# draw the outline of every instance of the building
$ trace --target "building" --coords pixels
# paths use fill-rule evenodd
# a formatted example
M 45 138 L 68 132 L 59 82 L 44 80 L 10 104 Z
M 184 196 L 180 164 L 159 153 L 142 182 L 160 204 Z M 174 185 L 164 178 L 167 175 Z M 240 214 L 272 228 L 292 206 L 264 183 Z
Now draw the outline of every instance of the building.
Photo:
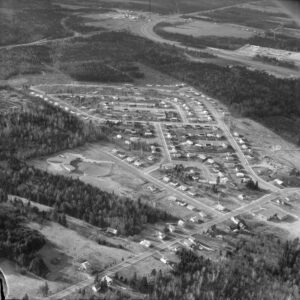
M 163 181 L 167 183 L 170 182 L 170 178 L 166 176 L 164 178 L 163 176 Z
M 106 232 L 114 235 L 117 235 L 118 234 L 118 230 L 113 228 L 108 227 L 106 231 L 108 231 Z
M 110 277 L 106 275 L 103 277 L 102 276 L 101 282 L 106 281 L 107 285 L 107 286 L 111 286 L 113 282 L 113 279 Z
M 81 263 L 79 269 L 81 271 L 90 272 L 91 270 L 91 266 L 89 262 L 88 261 L 84 261 L 86 262 Z
M 195 207 L 189 204 L 188 206 L 187 204 L 187 209 L 191 210 L 192 212 L 195 208 Z
M 176 227 L 174 225 L 170 224 L 169 223 L 168 228 L 169 232 L 173 233 L 176 229 Z
M 141 245 L 145 247 L 150 248 L 152 244 L 151 243 L 151 242 L 147 240 L 144 240 L 140 242 Z
M 168 262 L 167 259 L 166 259 L 162 257 L 161 259 L 160 257 L 160 261 L 165 264 L 169 263 Z
M 162 240 L 166 238 L 166 234 L 165 234 L 162 232 L 158 231 L 157 235 L 160 240 Z
M 178 222 L 178 226 L 182 226 L 181 227 L 185 225 L 185 222 L 183 220 L 179 220 Z

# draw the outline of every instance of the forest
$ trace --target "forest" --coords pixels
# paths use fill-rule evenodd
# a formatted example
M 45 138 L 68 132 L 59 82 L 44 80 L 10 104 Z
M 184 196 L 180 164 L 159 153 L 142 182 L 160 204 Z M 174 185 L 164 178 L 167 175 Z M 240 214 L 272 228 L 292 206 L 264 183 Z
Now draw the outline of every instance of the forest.
M 295 300 L 300 298 L 299 290 L 300 278 L 299 266 L 300 268 L 300 244 L 298 239 L 284 242 L 272 235 L 263 234 L 252 237 L 243 237 L 238 240 L 233 251 L 224 251 L 220 255 L 218 261 L 213 261 L 194 252 L 183 248 L 177 253 L 180 259 L 180 261 L 170 273 L 163 273 L 158 270 L 152 270 L 150 279 L 144 277 L 128 282 L 142 292 L 150 293 L 149 299 L 152 300 L 199 300 L 252 300 L 256 299 L 273 300 Z
M 53 107 L 39 100 L 35 100 L 22 111 L 3 115 L 0 121 L 0 186 L 6 194 L 18 195 L 43 204 L 54 207 L 58 214 L 67 214 L 83 220 L 96 226 L 117 228 L 122 235 L 132 235 L 138 233 L 146 223 L 151 223 L 172 218 L 164 212 L 151 207 L 141 201 L 136 202 L 128 198 L 120 198 L 112 193 L 108 193 L 77 180 L 61 176 L 52 175 L 29 166 L 24 162 L 26 159 L 45 155 L 81 145 L 88 142 L 105 140 L 108 133 L 105 128 L 102 132 L 102 128 L 91 123 L 86 123 L 59 108 Z
M 0 39 L 0 45 L 18 44 L 22 43 L 31 42 L 45 38 L 54 38 L 67 36 L 69 34 L 61 24 L 61 19 L 67 15 L 59 7 L 54 5 L 48 0 L 2 0 L 0 3 L 0 26 L 1 30 Z
M 133 35 L 127 32 L 104 32 L 91 38 L 77 38 L 63 44 L 57 44 L 51 49 L 45 46 L 35 49 L 41 51 L 41 58 L 45 63 L 70 65 L 74 64 L 79 67 L 89 61 L 98 61 L 100 65 L 104 63 L 125 73 L 130 77 L 129 71 L 124 71 L 124 66 L 138 63 L 153 68 L 189 84 L 213 97 L 215 97 L 225 103 L 233 113 L 255 119 L 272 129 L 285 138 L 296 143 L 300 143 L 299 127 L 300 123 L 299 113 L 300 79 L 289 79 L 277 78 L 266 73 L 237 66 L 221 66 L 210 63 L 200 63 L 190 62 L 181 51 L 172 46 L 157 44 L 144 38 Z M 105 82 L 115 74 L 114 81 L 121 80 L 119 73 L 109 72 L 95 72 L 96 68 L 86 68 L 83 70 L 77 69 L 82 79 L 87 80 L 91 76 Z M 5 56 L 3 62 L 10 61 L 13 68 L 11 72 L 15 72 L 20 66 L 18 58 L 22 53 L 20 48 L 15 53 L 15 60 Z M 26 60 L 33 61 L 36 53 L 27 51 Z M 40 61 L 35 67 L 40 67 L 39 72 L 45 67 Z M 9 73 L 10 68 L 4 65 L 3 70 Z M 24 72 L 29 70 L 25 68 Z
M 22 215 L 19 210 L 12 207 L 6 206 L 3 203 L 7 201 L 7 196 L 4 191 L 0 189 L 0 201 L 1 205 L 0 216 L 0 257 L 8 259 L 17 263 L 21 267 L 23 271 L 27 270 L 39 276 L 45 276 L 48 271 L 47 267 L 37 253 L 37 251 L 41 249 L 45 243 L 45 238 L 37 231 L 31 229 L 24 224 L 27 222 L 26 216 Z
M 81 145 L 88 141 L 93 141 L 100 140 L 105 138 L 100 129 L 91 124 L 86 124 L 81 120 L 59 108 L 54 107 L 39 100 L 34 100 L 40 102 L 36 103 L 30 103 L 20 112 L 9 113 L 1 115 L 0 124 L 0 161 L 13 157 L 23 160 L 33 157 L 50 154 L 64 149 L 71 148 Z
M 85 221 L 95 226 L 103 228 L 109 227 L 116 228 L 123 235 L 133 235 L 139 233 L 146 223 L 154 223 L 160 221 L 169 221 L 175 219 L 163 211 L 154 208 L 141 200 L 135 201 L 128 198 L 120 197 L 113 193 L 109 193 L 82 182 L 78 179 L 74 179 L 63 176 L 53 175 L 29 166 L 13 158 L 6 162 L 5 167 L 0 168 L 0 185 L 5 193 L 20 196 L 45 205 L 53 207 L 58 214 L 66 214 Z

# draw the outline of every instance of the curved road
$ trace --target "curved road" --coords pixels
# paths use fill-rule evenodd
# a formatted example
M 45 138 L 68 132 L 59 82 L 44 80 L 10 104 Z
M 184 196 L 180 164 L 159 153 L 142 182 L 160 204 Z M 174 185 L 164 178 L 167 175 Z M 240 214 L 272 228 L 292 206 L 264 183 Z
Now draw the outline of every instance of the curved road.
M 199 52 L 207 52 L 225 60 L 234 61 L 248 66 L 256 69 L 268 72 L 271 74 L 276 75 L 282 77 L 289 77 L 293 76 L 296 77 L 300 77 L 300 73 L 298 70 L 294 70 L 278 66 L 275 66 L 254 60 L 250 57 L 245 56 L 235 51 L 221 49 L 209 47 L 206 49 L 201 49 L 189 46 L 185 46 L 179 42 L 166 39 L 162 37 L 155 33 L 153 29 L 155 25 L 161 22 L 168 22 L 165 16 L 164 18 L 158 18 L 141 26 L 139 34 L 144 37 L 158 43 L 162 43 L 171 45 L 181 49 L 190 51 Z M 203 61 L 203 59 L 197 59 L 193 58 L 194 61 Z M 173 15 L 169 19 L 170 21 L 175 20 Z

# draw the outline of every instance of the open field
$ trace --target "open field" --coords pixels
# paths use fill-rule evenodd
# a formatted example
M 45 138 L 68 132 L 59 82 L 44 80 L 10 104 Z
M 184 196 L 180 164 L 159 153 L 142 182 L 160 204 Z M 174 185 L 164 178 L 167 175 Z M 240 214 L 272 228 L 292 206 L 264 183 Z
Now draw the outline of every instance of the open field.
M 98 150 L 104 150 L 108 146 L 98 145 L 91 145 L 78 149 L 73 149 L 72 152 L 62 153 L 65 157 L 72 157 L 71 160 L 75 160 L 78 156 L 82 156 L 89 160 L 96 160 L 93 162 L 79 162 L 75 172 L 71 172 L 67 170 L 61 157 L 59 158 L 62 163 L 57 161 L 57 157 L 51 157 L 49 161 L 50 165 L 46 160 L 36 160 L 32 162 L 34 166 L 38 167 L 44 170 L 47 170 L 56 174 L 61 174 L 79 178 L 86 183 L 88 183 L 107 191 L 113 191 L 120 195 L 125 195 L 128 197 L 136 198 L 139 192 L 139 187 L 144 184 L 144 180 L 137 178 L 122 168 L 111 162 Z M 70 160 L 66 162 L 69 165 Z M 95 162 L 99 160 L 100 163 Z
M 206 36 L 218 36 L 222 37 L 227 36 L 231 37 L 233 36 L 239 38 L 248 38 L 255 34 L 245 28 L 230 24 L 221 24 L 209 22 L 202 20 L 188 20 L 183 23 L 173 24 L 176 26 L 170 27 L 165 27 L 164 30 L 168 32 L 181 34 L 186 35 L 191 35 L 195 37 Z
M 20 272 L 20 268 L 10 261 L 1 259 L 0 261 L 1 267 L 5 274 L 9 285 L 9 296 L 17 299 L 21 299 L 26 293 L 30 295 L 30 299 L 40 299 L 42 295 L 40 294 L 38 290 L 40 286 L 44 285 L 45 281 L 44 279 L 35 276 L 28 273 L 23 275 Z M 57 283 L 52 282 L 48 282 L 50 290 L 62 289 L 66 287 L 64 283 L 57 282 Z

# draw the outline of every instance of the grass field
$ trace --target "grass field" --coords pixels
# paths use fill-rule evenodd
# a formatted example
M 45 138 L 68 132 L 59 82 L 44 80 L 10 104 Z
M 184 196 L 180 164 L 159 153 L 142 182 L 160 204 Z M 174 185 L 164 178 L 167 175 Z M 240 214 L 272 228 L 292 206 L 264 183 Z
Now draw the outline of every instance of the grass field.
M 181 34 L 186 35 L 191 35 L 195 37 L 206 36 L 231 36 L 239 38 L 250 38 L 253 34 L 252 32 L 245 30 L 245 28 L 240 27 L 230 24 L 219 24 L 206 21 L 198 20 L 192 20 L 187 22 L 183 23 L 170 27 L 165 27 L 164 30 L 168 32 Z
M 110 161 L 108 157 L 100 152 L 104 150 L 109 151 L 114 147 L 109 145 L 94 144 L 75 149 L 71 152 L 75 154 L 74 156 L 69 152 L 61 154 L 66 158 L 63 158 L 56 156 L 49 158 L 50 164 L 45 160 L 36 160 L 32 163 L 37 167 L 58 174 L 79 178 L 84 182 L 95 186 L 103 190 L 111 192 L 113 191 L 117 194 L 126 196 L 136 198 L 140 195 L 141 187 L 145 182 L 141 179 L 135 176 L 126 170 Z M 70 162 L 79 156 L 81 155 L 87 159 L 78 163 L 77 168 L 75 172 L 69 172 L 65 167 L 69 168 Z M 90 162 L 89 160 L 99 161 L 99 163 Z M 50 163 L 53 161 L 58 163 Z

